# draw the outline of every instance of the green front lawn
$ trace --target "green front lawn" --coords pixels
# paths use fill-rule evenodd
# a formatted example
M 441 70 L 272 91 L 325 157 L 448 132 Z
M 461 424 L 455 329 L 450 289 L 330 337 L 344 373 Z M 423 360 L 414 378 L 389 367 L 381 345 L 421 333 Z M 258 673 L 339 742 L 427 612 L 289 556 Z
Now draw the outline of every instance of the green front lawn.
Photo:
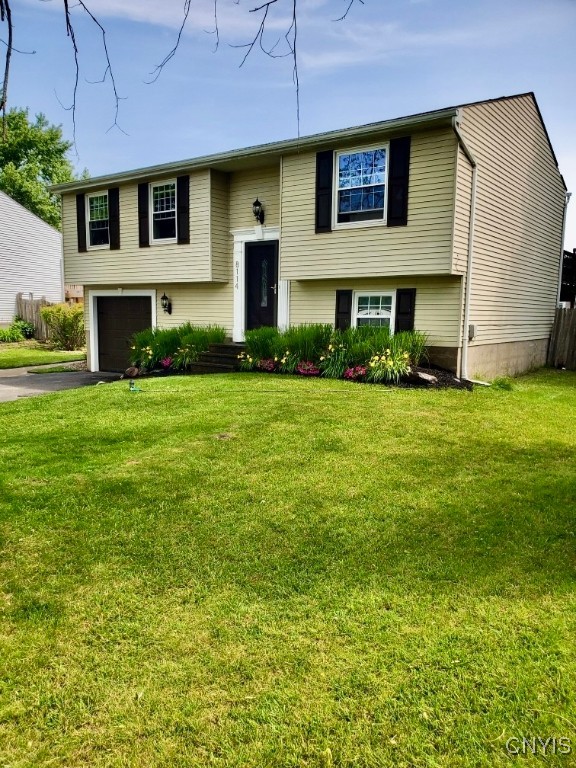
M 526 756 L 521 765 L 571 766 L 576 749 L 575 451 L 576 373 L 547 370 L 518 380 L 513 390 L 419 391 L 254 374 L 141 380 L 138 394 L 122 382 L 2 404 L 0 535 L 0 764 L 20 768 L 67 767 L 380 768 L 496 768 L 513 764 L 504 744 L 512 737 L 570 737 L 573 755 Z
M 55 350 L 46 345 L 34 340 L 20 342 L 0 344 L 0 369 L 5 369 L 23 367 L 70 361 L 83 360 L 86 356 L 84 351 L 69 351 Z

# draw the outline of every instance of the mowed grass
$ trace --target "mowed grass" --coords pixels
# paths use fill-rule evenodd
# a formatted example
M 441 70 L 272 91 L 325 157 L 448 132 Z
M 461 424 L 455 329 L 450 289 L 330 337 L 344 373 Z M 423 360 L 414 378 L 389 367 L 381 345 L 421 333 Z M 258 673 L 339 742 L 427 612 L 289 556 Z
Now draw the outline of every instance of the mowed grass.
M 32 340 L 20 342 L 0 344 L 0 369 L 5 369 L 80 360 L 84 360 L 86 356 L 84 351 L 72 351 L 54 350 L 45 344 Z
M 572 754 L 528 755 L 521 764 L 574 765 L 576 750 L 575 441 L 576 373 L 545 371 L 516 380 L 513 390 L 417 391 L 261 375 L 202 376 L 143 380 L 135 394 L 122 382 L 0 405 L 1 516 L 0 765 L 15 768 L 54 766 L 103 768 L 172 766 L 361 768 L 496 767 L 513 763 L 504 746 L 510 737 L 571 738 Z

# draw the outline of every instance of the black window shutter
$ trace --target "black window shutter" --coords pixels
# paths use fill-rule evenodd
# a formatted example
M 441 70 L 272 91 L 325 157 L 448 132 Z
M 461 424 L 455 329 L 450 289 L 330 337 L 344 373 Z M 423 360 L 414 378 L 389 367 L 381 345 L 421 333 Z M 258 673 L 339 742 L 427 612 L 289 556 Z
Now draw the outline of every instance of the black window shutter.
M 390 140 L 390 150 L 388 184 L 388 199 L 387 226 L 403 226 L 407 224 L 408 208 L 408 194 L 411 138 L 409 136 Z
M 78 252 L 87 252 L 86 229 L 86 220 L 85 197 L 84 193 L 76 194 L 77 233 Z
M 147 247 L 150 245 L 149 222 L 149 183 L 142 183 L 138 185 L 138 210 L 139 232 L 139 247 Z
M 189 175 L 177 177 L 177 236 L 179 244 L 190 244 L 189 212 Z
M 110 240 L 110 250 L 116 250 L 120 249 L 120 216 L 119 193 L 119 187 L 108 189 L 109 230 Z
M 336 290 L 336 297 L 335 326 L 336 330 L 344 330 L 351 327 L 352 307 L 352 290 L 346 290 Z
M 315 229 L 316 233 L 330 232 L 332 224 L 332 196 L 333 174 L 333 150 L 316 153 L 316 212 Z
M 398 289 L 396 292 L 396 305 L 395 310 L 396 314 L 395 323 L 395 332 L 406 331 L 410 331 L 414 330 L 415 305 L 416 289 L 411 288 L 409 289 Z

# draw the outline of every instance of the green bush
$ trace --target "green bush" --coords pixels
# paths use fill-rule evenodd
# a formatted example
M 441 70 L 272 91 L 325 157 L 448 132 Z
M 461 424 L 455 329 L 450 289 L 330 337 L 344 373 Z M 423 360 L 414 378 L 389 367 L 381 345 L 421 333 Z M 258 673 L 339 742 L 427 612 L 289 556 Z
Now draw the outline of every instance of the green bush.
M 398 383 L 401 377 L 404 376 L 410 372 L 410 364 L 409 353 L 405 351 L 393 350 L 389 348 L 379 354 L 374 355 L 368 363 L 366 381 L 377 383 Z
M 327 348 L 334 331 L 331 325 L 325 324 L 304 324 L 297 326 L 290 326 L 287 330 L 280 334 L 278 341 L 279 345 L 276 353 L 285 354 L 287 350 L 291 356 L 297 357 L 299 361 L 304 361 L 317 362 Z
M 83 348 L 85 344 L 84 317 L 83 304 L 71 304 L 62 303 L 40 308 L 40 312 L 49 329 L 49 337 L 51 342 L 56 348 L 64 350 L 74 350 Z
M 266 327 L 246 332 L 246 350 L 240 357 L 241 370 L 256 370 L 286 373 L 296 373 L 303 364 L 308 363 L 319 369 L 323 376 L 330 378 L 366 379 L 370 381 L 394 382 L 409 372 L 409 368 L 427 358 L 427 336 L 420 331 L 400 332 L 393 335 L 387 327 L 362 326 L 341 331 L 323 323 L 288 327 L 283 333 L 274 328 Z
M 35 326 L 31 323 L 19 317 L 16 317 L 12 325 L 20 330 L 22 334 L 25 339 L 33 339 L 35 332 Z
M 8 328 L 0 329 L 0 342 L 6 343 L 22 341 L 24 340 L 24 336 L 21 329 L 13 322 Z
M 176 371 L 184 371 L 197 360 L 200 353 L 207 350 L 210 344 L 223 342 L 226 338 L 226 330 L 219 326 L 193 326 L 189 322 L 177 327 L 165 329 L 153 328 L 146 329 L 134 335 L 131 340 L 131 351 L 130 360 L 133 365 L 150 370 L 158 368 L 170 369 Z
M 276 327 L 262 327 L 260 328 L 246 331 L 245 336 L 246 349 L 249 356 L 255 360 L 272 359 L 278 355 L 279 339 L 281 335 Z

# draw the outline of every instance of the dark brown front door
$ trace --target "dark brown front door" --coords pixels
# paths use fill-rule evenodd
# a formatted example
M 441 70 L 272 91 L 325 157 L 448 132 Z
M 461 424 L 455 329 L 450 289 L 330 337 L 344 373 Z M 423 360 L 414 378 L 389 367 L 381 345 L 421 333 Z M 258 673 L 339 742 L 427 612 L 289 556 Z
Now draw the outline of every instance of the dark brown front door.
M 277 294 L 278 272 L 278 241 L 271 241 L 262 243 L 247 243 L 246 248 L 246 326 L 248 330 L 265 326 L 277 326 Z
M 111 297 L 97 297 L 98 341 L 98 347 L 99 369 L 105 371 L 123 371 L 129 366 L 130 346 L 130 338 L 135 333 L 151 327 L 152 323 L 152 311 L 151 298 L 142 296 L 115 296 Z

